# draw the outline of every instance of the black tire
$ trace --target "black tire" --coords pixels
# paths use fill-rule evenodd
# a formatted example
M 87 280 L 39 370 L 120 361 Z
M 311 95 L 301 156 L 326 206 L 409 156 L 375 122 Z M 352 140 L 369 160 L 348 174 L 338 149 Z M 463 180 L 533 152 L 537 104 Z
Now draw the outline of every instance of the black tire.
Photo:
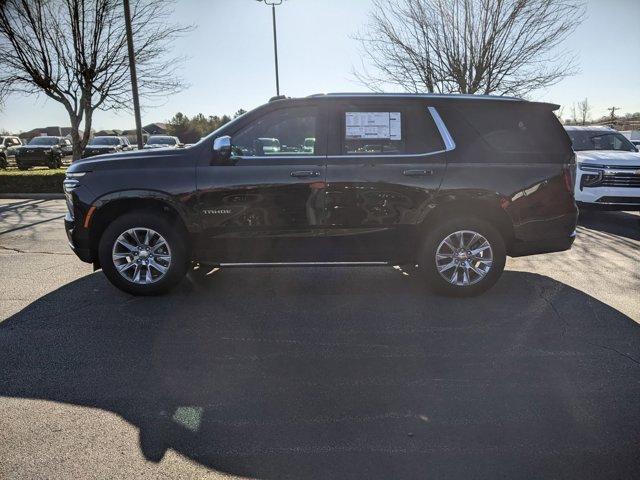
M 60 158 L 54 157 L 52 158 L 51 158 L 48 164 L 48 168 L 51 169 L 57 169 L 61 168 L 61 162 Z
M 17 168 L 22 171 L 27 170 L 31 167 L 24 165 L 17 161 Z
M 460 217 L 440 222 L 427 234 L 418 258 L 419 270 L 433 290 L 443 295 L 461 297 L 468 297 L 477 295 L 484 292 L 493 286 L 500 277 L 504 269 L 506 258 L 505 244 L 502 236 L 495 227 L 485 221 L 468 217 Z M 436 263 L 436 253 L 441 243 L 450 235 L 460 231 L 477 232 L 489 242 L 493 256 L 491 266 L 483 278 L 471 272 L 472 282 L 467 285 L 457 285 L 446 280 L 438 271 L 438 267 Z M 463 274 L 462 269 L 458 272 Z M 467 239 L 472 235 L 467 235 Z
M 99 242 L 98 255 L 103 271 L 111 283 L 121 290 L 134 295 L 155 295 L 167 292 L 182 280 L 187 270 L 188 263 L 188 251 L 185 231 L 174 225 L 163 215 L 145 211 L 129 212 L 111 222 L 104 232 Z M 113 248 L 116 241 L 122 233 L 133 228 L 147 228 L 153 230 L 164 237 L 171 251 L 171 260 L 168 270 L 163 277 L 153 283 L 143 284 L 135 283 L 125 278 L 118 272 L 112 257 Z
M 4 154 L 1 154 L 0 157 L 0 169 L 7 169 L 8 165 L 7 158 Z

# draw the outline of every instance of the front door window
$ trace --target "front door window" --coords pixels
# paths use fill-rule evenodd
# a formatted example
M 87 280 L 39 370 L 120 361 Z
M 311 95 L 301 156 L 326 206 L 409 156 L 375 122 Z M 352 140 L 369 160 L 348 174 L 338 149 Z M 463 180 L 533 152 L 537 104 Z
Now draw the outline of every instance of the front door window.
M 312 156 L 318 154 L 317 150 L 318 108 L 314 107 L 306 108 L 293 108 L 277 110 L 266 115 L 247 126 L 233 136 L 233 156 L 245 158 L 260 157 Z

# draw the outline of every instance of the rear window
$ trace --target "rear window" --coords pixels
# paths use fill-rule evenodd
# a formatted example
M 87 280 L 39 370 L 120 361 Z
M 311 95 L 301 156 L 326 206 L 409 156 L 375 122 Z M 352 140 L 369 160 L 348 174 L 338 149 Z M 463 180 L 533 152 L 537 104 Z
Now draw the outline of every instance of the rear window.
M 498 151 L 517 153 L 557 153 L 565 149 L 570 142 L 563 128 L 551 110 L 546 107 L 519 104 L 511 105 L 487 105 L 487 107 L 481 107 L 477 105 L 462 106 L 457 108 L 485 142 Z

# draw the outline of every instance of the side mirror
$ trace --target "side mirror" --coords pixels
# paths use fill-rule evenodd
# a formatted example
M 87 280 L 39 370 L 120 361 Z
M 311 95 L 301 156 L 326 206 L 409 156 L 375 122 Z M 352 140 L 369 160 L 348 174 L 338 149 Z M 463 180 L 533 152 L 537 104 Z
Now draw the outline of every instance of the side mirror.
M 214 139 L 213 149 L 216 160 L 220 162 L 226 162 L 230 160 L 232 151 L 231 138 L 230 136 L 222 136 Z

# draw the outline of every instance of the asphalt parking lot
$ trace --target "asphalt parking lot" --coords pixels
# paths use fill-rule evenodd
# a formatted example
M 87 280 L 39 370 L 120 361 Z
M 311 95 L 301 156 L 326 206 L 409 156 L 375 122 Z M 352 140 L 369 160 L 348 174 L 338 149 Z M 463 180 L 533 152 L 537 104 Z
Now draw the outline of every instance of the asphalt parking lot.
M 414 273 L 392 268 L 260 269 L 220 270 L 202 285 L 186 281 L 172 294 L 157 298 L 133 298 L 113 288 L 102 275 L 76 259 L 67 246 L 62 226 L 63 200 L 0 200 L 0 478 L 229 478 L 331 478 L 640 478 L 640 215 L 626 212 L 593 213 L 582 218 L 576 243 L 570 252 L 509 260 L 503 277 L 493 290 L 476 299 L 449 299 L 431 295 Z

